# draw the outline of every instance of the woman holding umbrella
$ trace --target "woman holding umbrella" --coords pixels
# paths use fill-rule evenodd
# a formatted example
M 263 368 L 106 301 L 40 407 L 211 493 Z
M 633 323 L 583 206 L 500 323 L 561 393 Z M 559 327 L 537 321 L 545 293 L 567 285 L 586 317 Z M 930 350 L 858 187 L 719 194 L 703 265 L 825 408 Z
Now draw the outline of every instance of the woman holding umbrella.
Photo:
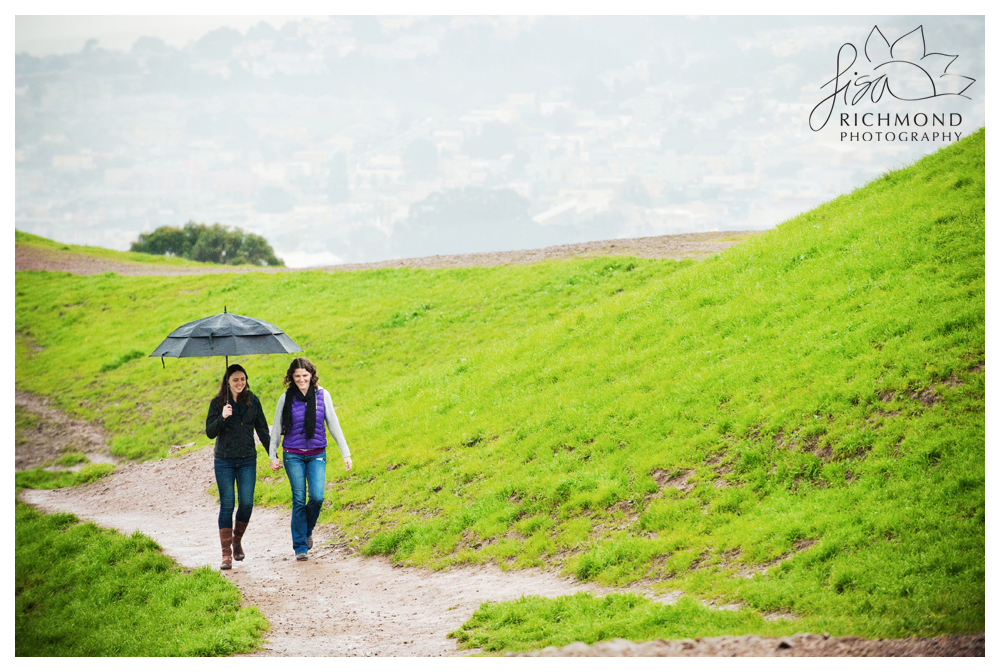
M 284 380 L 286 391 L 279 397 L 273 424 L 275 431 L 271 436 L 269 455 L 271 469 L 278 470 L 283 465 L 276 455 L 280 436 L 284 437 L 282 444 L 285 470 L 288 476 L 292 493 L 291 535 L 296 560 L 307 560 L 312 545 L 312 534 L 323 503 L 325 489 L 327 440 L 325 428 L 328 428 L 338 445 L 347 472 L 352 469 L 352 460 L 329 394 L 318 384 L 319 378 L 315 366 L 306 358 L 299 357 L 291 362 Z
M 221 570 L 232 569 L 232 560 L 242 561 L 245 556 L 241 543 L 252 513 L 256 470 L 256 449 L 253 436 L 254 430 L 263 445 L 270 445 L 271 439 L 263 410 L 259 400 L 250 390 L 246 370 L 238 364 L 227 366 L 218 394 L 211 400 L 206 423 L 206 435 L 216 440 L 214 469 L 220 497 L 220 509 L 218 522 L 222 553 Z M 235 527 L 232 521 L 238 493 Z

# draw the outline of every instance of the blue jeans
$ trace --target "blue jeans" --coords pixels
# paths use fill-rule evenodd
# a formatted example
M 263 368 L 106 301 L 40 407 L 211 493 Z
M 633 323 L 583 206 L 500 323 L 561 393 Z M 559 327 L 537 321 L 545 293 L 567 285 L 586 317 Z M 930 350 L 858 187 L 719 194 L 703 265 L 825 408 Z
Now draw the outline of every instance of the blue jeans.
M 308 552 L 306 537 L 311 536 L 320 512 L 323 502 L 325 487 L 326 465 L 326 453 L 310 456 L 303 456 L 284 451 L 283 455 L 284 467 L 290 483 L 292 495 L 292 506 L 291 529 L 293 547 L 295 554 Z
M 218 521 L 219 529 L 233 528 L 233 512 L 236 505 L 236 491 L 238 490 L 239 507 L 236 511 L 236 521 L 249 522 L 252 513 L 256 475 L 256 455 L 250 457 L 225 459 L 221 458 L 215 458 L 214 469 L 220 497 L 220 509 Z

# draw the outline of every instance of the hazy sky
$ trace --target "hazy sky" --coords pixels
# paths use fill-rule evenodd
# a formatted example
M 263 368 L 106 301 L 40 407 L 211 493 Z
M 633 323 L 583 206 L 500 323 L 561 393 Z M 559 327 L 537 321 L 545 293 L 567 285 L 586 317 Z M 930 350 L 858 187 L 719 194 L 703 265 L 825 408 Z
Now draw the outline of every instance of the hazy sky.
M 89 39 L 97 39 L 100 47 L 128 51 L 140 36 L 157 37 L 174 47 L 181 48 L 208 32 L 224 26 L 245 32 L 252 25 L 265 21 L 278 28 L 288 21 L 303 18 L 303 15 L 281 16 L 248 15 L 243 16 L 15 16 L 15 53 L 27 52 L 36 56 L 44 56 L 79 52 Z
M 896 106 L 895 111 L 961 111 L 965 135 L 985 123 L 985 20 L 980 16 L 797 16 L 550 19 L 525 16 L 530 12 L 588 14 L 655 9 L 646 4 L 509 3 L 490 8 L 508 15 L 485 20 L 452 15 L 465 8 L 443 3 L 363 5 L 382 18 L 319 15 L 356 8 L 318 3 L 281 5 L 305 14 L 266 17 L 260 4 L 201 3 L 213 16 L 15 16 L 15 85 L 16 227 L 62 241 L 125 249 L 142 230 L 189 221 L 220 222 L 264 235 L 292 266 L 457 252 L 435 246 L 469 244 L 477 235 L 444 233 L 451 218 L 490 220 L 483 194 L 501 194 L 512 219 L 488 224 L 495 229 L 524 224 L 518 238 L 478 239 L 484 250 L 701 230 L 769 227 L 940 147 L 942 142 L 849 142 L 832 123 L 818 134 L 806 122 L 842 43 L 862 45 L 875 23 L 892 41 L 922 25 L 929 49 L 961 54 L 948 73 L 976 78 L 970 97 Z M 86 4 L 87 10 L 110 13 L 133 7 Z M 904 9 L 940 11 L 941 7 L 917 2 Z M 771 4 L 753 8 L 780 13 L 792 8 Z M 251 16 L 224 15 L 235 8 L 259 12 Z M 168 8 L 188 12 L 196 5 L 181 3 Z

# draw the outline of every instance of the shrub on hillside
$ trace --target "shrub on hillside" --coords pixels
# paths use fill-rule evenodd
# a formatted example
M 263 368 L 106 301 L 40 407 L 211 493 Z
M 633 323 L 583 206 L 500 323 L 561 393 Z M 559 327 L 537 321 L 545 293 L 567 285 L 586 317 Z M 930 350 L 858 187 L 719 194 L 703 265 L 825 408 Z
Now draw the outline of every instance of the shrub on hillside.
M 283 261 L 276 257 L 271 245 L 260 235 L 245 233 L 238 226 L 231 230 L 217 223 L 210 226 L 189 221 L 182 229 L 163 225 L 150 233 L 140 234 L 139 240 L 131 244 L 130 251 L 169 256 L 177 256 L 197 261 L 234 265 L 246 264 L 276 266 L 284 266 Z

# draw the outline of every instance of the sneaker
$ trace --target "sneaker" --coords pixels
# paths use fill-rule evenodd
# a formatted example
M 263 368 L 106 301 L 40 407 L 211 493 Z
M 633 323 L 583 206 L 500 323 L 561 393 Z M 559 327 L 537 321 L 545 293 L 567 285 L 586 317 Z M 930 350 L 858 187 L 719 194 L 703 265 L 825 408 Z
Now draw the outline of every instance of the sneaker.
M 297 553 L 295 556 L 297 561 L 303 561 L 308 560 L 308 555 L 305 551 L 301 553 Z
M 310 549 L 313 547 L 313 538 L 310 534 L 307 538 L 307 548 Z

